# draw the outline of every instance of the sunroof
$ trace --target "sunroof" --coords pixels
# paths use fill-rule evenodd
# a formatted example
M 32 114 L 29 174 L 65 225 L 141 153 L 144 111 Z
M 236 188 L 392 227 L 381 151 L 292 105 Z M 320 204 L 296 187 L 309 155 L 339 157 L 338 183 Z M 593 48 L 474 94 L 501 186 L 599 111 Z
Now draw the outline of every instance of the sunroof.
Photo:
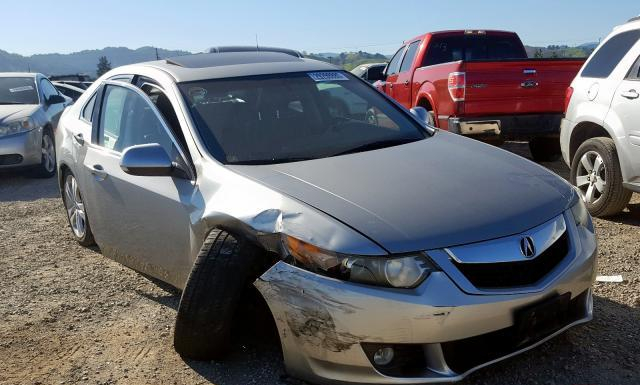
M 284 53 L 259 51 L 251 52 L 237 52 L 215 53 L 200 54 L 180 56 L 166 59 L 166 63 L 187 68 L 201 68 L 221 66 L 244 64 L 270 63 L 279 62 L 291 62 L 300 61 L 301 59 L 295 57 Z

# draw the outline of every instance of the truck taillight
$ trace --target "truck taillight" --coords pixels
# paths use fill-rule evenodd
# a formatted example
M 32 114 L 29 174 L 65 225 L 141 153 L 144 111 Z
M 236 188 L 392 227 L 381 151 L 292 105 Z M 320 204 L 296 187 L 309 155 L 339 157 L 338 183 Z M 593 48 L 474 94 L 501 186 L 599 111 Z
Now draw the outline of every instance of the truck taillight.
M 464 72 L 453 72 L 448 75 L 448 89 L 451 97 L 453 101 L 457 102 L 465 100 L 465 95 L 466 77 Z
M 564 107 L 564 113 L 566 114 L 573 92 L 574 91 L 572 87 L 568 87 L 566 90 L 565 94 Z

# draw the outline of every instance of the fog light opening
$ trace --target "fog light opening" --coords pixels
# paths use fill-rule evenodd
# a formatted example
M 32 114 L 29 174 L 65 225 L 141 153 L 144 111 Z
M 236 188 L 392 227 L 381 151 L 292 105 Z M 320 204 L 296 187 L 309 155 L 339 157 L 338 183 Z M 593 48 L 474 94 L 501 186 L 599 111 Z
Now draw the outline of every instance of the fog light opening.
M 385 366 L 390 364 L 393 360 L 395 355 L 395 350 L 391 347 L 384 347 L 379 349 L 374 353 L 373 360 L 376 365 Z

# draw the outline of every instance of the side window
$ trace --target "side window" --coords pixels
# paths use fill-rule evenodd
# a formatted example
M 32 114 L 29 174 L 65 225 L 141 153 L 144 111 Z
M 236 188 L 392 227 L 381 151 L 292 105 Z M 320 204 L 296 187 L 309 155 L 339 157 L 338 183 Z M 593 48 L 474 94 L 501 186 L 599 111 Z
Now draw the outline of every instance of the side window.
M 187 147 L 186 142 L 177 116 L 172 104 L 162 89 L 155 85 L 148 83 L 144 83 L 141 88 L 141 89 L 149 98 L 154 104 L 165 120 L 168 126 L 177 140 L 186 152 Z
M 631 68 L 625 79 L 628 80 L 640 80 L 640 56 L 639 56 Z
M 58 91 L 56 89 L 51 83 L 51 82 L 46 79 L 42 79 L 41 82 L 41 87 L 44 99 L 46 100 L 55 95 L 59 95 Z
M 420 41 L 415 41 L 409 45 L 400 69 L 400 72 L 404 72 L 410 70 L 416 55 L 417 51 L 419 47 Z
M 163 146 L 170 156 L 175 156 L 176 152 L 170 137 L 164 127 L 162 122 L 155 113 L 150 104 L 142 97 L 135 92 L 123 87 L 112 85 L 108 85 L 105 90 L 102 107 L 98 144 L 112 150 L 120 152 L 131 146 L 142 144 L 157 143 Z
M 84 107 L 81 115 L 82 119 L 88 122 L 92 122 L 92 114 L 93 116 L 94 107 L 97 95 L 95 92 L 94 94 L 90 99 L 89 101 Z
M 405 50 L 405 46 L 403 46 L 403 47 L 399 49 L 388 64 L 386 74 L 389 75 L 394 74 L 399 72 L 400 62 L 402 58 L 404 50 Z
M 581 77 L 602 78 L 607 78 L 613 71 L 620 61 L 640 38 L 640 30 L 630 30 L 614 36 L 605 42 L 595 53 L 581 73 Z

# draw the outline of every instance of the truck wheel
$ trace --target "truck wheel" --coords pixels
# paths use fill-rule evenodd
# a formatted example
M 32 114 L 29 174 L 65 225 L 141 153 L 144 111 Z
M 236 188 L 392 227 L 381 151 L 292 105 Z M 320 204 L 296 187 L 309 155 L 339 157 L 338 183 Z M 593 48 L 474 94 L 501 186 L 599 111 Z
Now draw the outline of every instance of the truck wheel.
M 41 163 L 33 170 L 33 177 L 40 178 L 49 178 L 55 175 L 56 167 L 56 155 L 53 134 L 50 128 L 46 127 L 43 131 L 41 149 Z
M 529 146 L 532 157 L 536 162 L 552 162 L 557 160 L 560 158 L 561 154 L 559 139 L 557 138 L 546 138 L 534 138 L 529 141 Z
M 79 244 L 86 247 L 95 244 L 94 239 L 88 219 L 84 203 L 78 186 L 77 181 L 72 173 L 68 171 L 64 173 L 63 196 L 63 203 L 67 213 L 67 217 L 74 237 Z
M 238 237 L 216 228 L 207 237 L 194 265 L 182 295 L 176 319 L 174 338 L 174 348 L 181 356 L 198 360 L 208 360 L 222 358 L 228 349 L 233 318 L 243 293 L 259 275 L 263 253 L 261 249 L 242 238 Z
M 573 185 L 577 187 L 590 213 L 597 217 L 604 217 L 617 214 L 623 210 L 630 200 L 632 192 L 624 188 L 615 144 L 612 139 L 604 137 L 597 137 L 585 141 L 578 149 L 572 160 L 570 180 Z

